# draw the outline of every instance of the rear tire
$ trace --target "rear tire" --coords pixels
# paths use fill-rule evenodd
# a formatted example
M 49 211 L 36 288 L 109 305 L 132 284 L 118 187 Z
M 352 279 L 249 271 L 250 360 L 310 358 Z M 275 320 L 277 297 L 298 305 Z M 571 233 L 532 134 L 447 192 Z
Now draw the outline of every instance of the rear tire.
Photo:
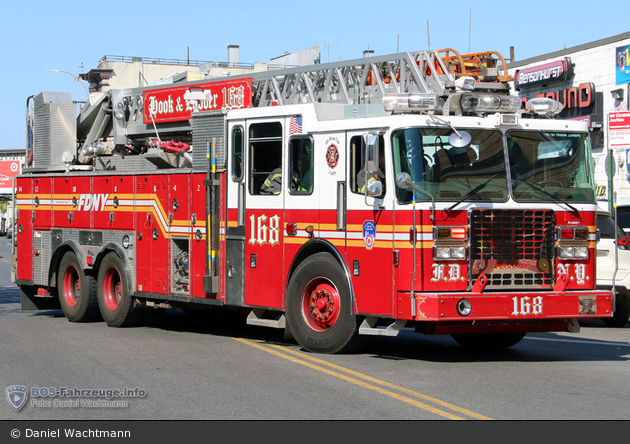
M 126 327 L 134 325 L 137 323 L 142 313 L 142 307 L 135 307 L 134 300 L 129 293 L 128 278 L 122 261 L 116 253 L 110 252 L 104 258 L 99 268 L 98 279 L 98 303 L 101 314 L 104 320 L 109 326 L 116 327 Z
M 525 337 L 526 333 L 485 333 L 481 334 L 455 334 L 451 335 L 456 342 L 465 347 L 477 349 L 493 350 L 497 350 L 511 347 L 515 345 Z
M 364 343 L 365 338 L 358 335 L 358 319 L 354 313 L 350 291 L 346 276 L 340 264 L 328 253 L 317 253 L 303 261 L 297 268 L 288 285 L 286 297 L 286 316 L 290 333 L 303 348 L 309 351 L 319 353 L 346 353 L 358 350 Z
M 609 327 L 614 327 L 619 328 L 624 326 L 629 321 L 630 315 L 630 298 L 627 293 L 622 293 L 616 292 L 616 304 L 614 313 L 612 317 L 603 319 L 604 323 Z
M 62 259 L 59 268 L 57 285 L 59 300 L 62 310 L 67 319 L 72 322 L 87 322 L 97 319 L 99 312 L 97 297 L 97 284 L 94 276 L 82 268 L 75 253 L 71 251 L 65 254 Z

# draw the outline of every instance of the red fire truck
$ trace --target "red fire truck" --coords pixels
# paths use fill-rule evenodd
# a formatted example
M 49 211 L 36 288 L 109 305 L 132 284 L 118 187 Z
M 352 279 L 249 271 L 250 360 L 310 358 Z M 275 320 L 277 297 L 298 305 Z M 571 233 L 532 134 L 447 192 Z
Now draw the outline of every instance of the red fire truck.
M 279 328 L 309 351 L 331 353 L 353 350 L 371 335 L 395 336 L 405 327 L 426 334 L 449 334 L 463 346 L 509 348 L 530 332 L 579 331 L 578 319 L 612 317 L 612 293 L 595 289 L 596 209 L 589 132 L 584 122 L 553 120 L 563 104 L 549 99 L 533 99 L 525 103 L 511 93 L 505 60 L 495 52 L 463 54 L 450 50 L 409 52 L 200 81 L 94 92 L 78 112 L 68 93 L 43 92 L 27 100 L 28 163 L 13 184 L 17 209 L 12 279 L 20 286 L 23 310 L 60 307 L 71 322 L 101 318 L 112 327 L 132 326 L 151 307 L 236 309 L 247 314 L 247 323 Z

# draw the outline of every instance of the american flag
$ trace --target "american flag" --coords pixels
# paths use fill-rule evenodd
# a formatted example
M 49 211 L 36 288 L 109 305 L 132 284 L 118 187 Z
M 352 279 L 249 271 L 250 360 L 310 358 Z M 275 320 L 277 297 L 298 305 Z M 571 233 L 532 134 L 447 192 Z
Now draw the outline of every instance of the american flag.
M 294 116 L 291 118 L 290 127 L 290 134 L 297 134 L 302 132 L 302 116 Z

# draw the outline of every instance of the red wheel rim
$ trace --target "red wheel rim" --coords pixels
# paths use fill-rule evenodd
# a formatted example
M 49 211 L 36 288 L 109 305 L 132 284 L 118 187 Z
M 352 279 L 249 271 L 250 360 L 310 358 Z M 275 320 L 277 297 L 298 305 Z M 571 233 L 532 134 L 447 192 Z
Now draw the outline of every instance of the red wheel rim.
M 116 310 L 119 306 L 122 298 L 122 283 L 120 275 L 117 269 L 112 267 L 106 271 L 103 282 L 103 290 L 104 298 L 107 308 L 112 311 Z
M 312 281 L 306 287 L 302 297 L 302 308 L 303 314 L 310 327 L 317 331 L 325 331 L 333 327 L 339 317 L 340 309 L 340 296 L 335 286 L 327 279 L 323 278 L 319 278 Z
M 65 271 L 63 279 L 63 297 L 67 305 L 71 307 L 75 307 L 80 299 L 81 284 L 78 272 L 76 268 L 70 265 Z

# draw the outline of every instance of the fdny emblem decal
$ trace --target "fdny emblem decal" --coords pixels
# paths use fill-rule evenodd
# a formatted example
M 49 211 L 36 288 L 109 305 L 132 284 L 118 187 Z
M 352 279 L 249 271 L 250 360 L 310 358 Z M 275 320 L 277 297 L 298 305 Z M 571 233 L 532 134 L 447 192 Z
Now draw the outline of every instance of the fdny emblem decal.
M 374 245 L 376 233 L 376 224 L 372 221 L 365 221 L 363 225 L 363 236 L 364 242 L 366 249 L 371 250 Z
M 334 169 L 338 164 L 339 156 L 339 152 L 337 146 L 334 144 L 330 144 L 327 149 L 326 154 L 326 160 L 329 167 L 329 168 Z

